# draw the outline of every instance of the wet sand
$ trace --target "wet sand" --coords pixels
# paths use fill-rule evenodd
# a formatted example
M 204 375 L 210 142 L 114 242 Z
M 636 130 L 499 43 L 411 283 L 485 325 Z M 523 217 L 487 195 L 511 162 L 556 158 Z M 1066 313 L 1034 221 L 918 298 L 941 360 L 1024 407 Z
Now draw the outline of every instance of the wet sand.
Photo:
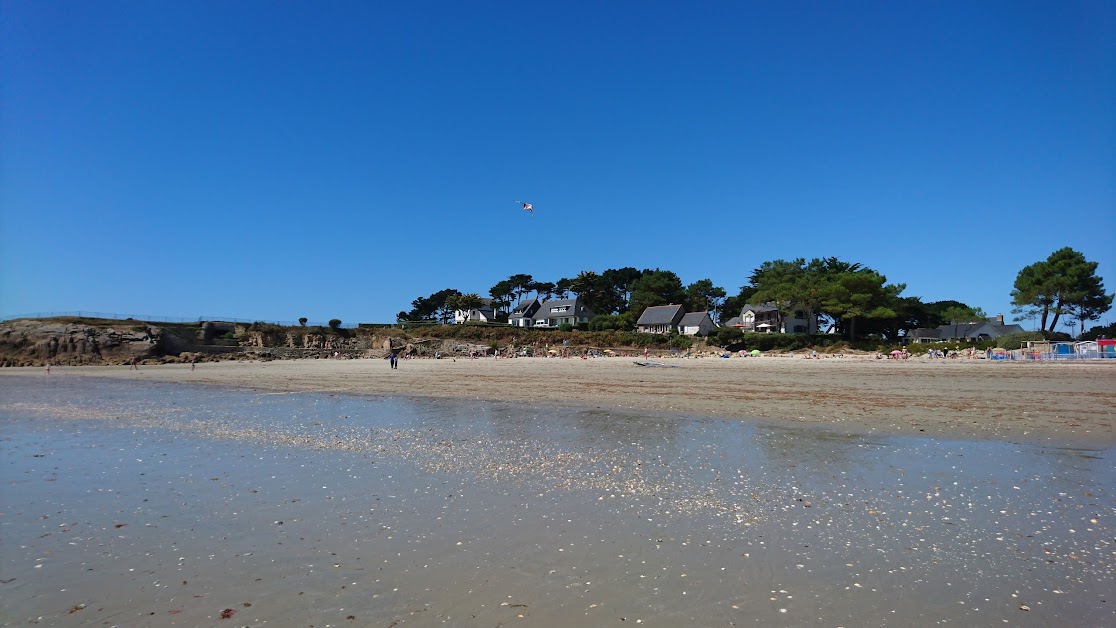
M 1116 621 L 1116 468 L 1113 448 L 943 439 L 931 435 L 859 434 L 781 421 L 723 419 L 643 411 L 475 400 L 272 390 L 253 380 L 254 389 L 152 382 L 144 374 L 183 378 L 190 367 L 151 367 L 119 377 L 0 377 L 0 499 L 0 617 L 4 625 L 198 626 L 202 625 L 531 626 L 731 626 L 1113 625 Z M 275 384 L 286 374 L 380 378 L 422 372 L 410 362 L 390 373 L 383 363 L 220 365 Z M 485 366 L 471 363 L 460 372 L 475 373 Z
M 122 367 L 56 367 L 52 376 L 93 376 L 148 381 L 199 383 L 282 391 L 328 391 L 553 404 L 564 407 L 635 410 L 741 419 L 762 419 L 863 434 L 911 434 L 953 438 L 1110 447 L 1116 444 L 1116 361 L 1069 363 L 1018 363 L 975 360 L 910 360 L 904 362 L 858 358 L 811 360 L 789 357 L 667 359 L 660 361 L 679 368 L 637 367 L 630 358 L 564 359 L 403 360 L 397 370 L 389 370 L 386 360 L 323 360 L 205 363 L 192 372 L 188 365 L 142 366 L 138 372 Z M 0 376 L 42 376 L 42 369 L 2 369 Z

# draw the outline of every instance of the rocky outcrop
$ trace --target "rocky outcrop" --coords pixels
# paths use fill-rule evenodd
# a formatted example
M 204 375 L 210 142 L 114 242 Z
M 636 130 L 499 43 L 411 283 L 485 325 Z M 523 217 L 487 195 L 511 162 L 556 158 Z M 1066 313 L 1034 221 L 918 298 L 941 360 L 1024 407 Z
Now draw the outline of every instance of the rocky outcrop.
M 160 346 L 163 335 L 158 327 L 137 322 L 117 321 L 105 326 L 84 323 L 49 320 L 17 320 L 0 323 L 0 366 L 40 366 L 48 363 L 66 365 L 126 363 L 134 359 L 145 359 L 163 352 Z
M 265 324 L 248 325 L 217 321 L 193 323 L 146 323 L 139 321 L 66 318 L 50 319 L 24 319 L 0 322 L 0 366 L 23 366 L 101 364 L 126 364 L 133 360 L 162 363 L 187 362 L 223 359 L 382 358 L 391 354 L 419 357 L 491 355 L 495 347 L 503 353 L 510 350 L 521 331 L 516 331 L 512 338 L 493 336 L 490 340 L 481 335 L 471 339 L 429 337 L 435 329 L 427 330 L 428 337 L 418 338 L 400 329 L 385 328 L 336 331 L 318 327 L 283 327 Z
M 343 351 L 358 351 L 372 349 L 375 345 L 375 337 L 362 335 L 346 336 L 322 334 L 309 332 L 302 333 L 294 332 L 274 332 L 250 330 L 243 335 L 242 346 L 255 348 L 278 347 L 294 349 L 305 349 Z

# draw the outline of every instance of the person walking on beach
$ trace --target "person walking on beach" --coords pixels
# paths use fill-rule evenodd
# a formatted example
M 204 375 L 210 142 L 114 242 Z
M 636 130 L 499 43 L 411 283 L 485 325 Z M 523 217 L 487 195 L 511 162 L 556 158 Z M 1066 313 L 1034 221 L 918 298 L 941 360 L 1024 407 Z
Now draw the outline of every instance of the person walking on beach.
M 137 361 L 136 357 L 134 356 L 133 356 L 130 361 L 130 369 L 128 370 L 138 370 Z
M 397 369 L 397 363 L 398 359 L 394 352 L 391 352 L 389 356 L 389 365 L 391 369 Z
M 51 371 L 51 365 L 48 361 L 45 366 L 45 370 L 47 375 L 50 375 Z

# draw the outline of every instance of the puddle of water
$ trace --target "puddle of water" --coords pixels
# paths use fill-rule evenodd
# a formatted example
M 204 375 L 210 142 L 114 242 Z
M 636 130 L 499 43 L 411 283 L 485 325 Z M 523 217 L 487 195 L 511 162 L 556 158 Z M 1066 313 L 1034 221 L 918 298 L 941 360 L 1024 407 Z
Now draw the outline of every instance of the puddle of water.
M 758 423 L 460 402 L 314 394 L 280 395 L 197 387 L 58 378 L 50 381 L 0 381 L 0 499 L 0 586 L 3 624 L 188 626 L 215 623 L 227 608 L 236 625 L 414 624 L 491 625 L 523 618 L 538 626 L 638 622 L 653 625 L 990 625 L 1113 625 L 1115 483 L 1112 451 L 851 435 Z

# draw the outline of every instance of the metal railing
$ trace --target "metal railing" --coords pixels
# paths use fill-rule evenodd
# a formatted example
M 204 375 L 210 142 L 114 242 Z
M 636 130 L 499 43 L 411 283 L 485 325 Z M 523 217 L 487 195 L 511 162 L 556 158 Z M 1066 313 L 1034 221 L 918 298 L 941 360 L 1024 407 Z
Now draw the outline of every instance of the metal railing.
M 207 315 L 191 318 L 145 314 L 129 314 L 87 311 L 58 311 L 54 312 L 39 312 L 0 316 L 0 322 L 22 319 L 43 319 L 65 317 L 147 322 L 156 323 L 176 323 L 180 324 L 199 323 L 208 321 L 246 324 L 263 323 L 287 327 L 299 327 L 303 325 L 297 321 L 285 321 L 261 319 L 247 319 L 232 317 Z M 355 329 L 362 325 L 366 326 L 392 328 L 399 327 L 400 323 L 342 323 L 340 327 L 347 329 Z M 328 322 L 312 321 L 307 321 L 305 327 L 329 327 Z

